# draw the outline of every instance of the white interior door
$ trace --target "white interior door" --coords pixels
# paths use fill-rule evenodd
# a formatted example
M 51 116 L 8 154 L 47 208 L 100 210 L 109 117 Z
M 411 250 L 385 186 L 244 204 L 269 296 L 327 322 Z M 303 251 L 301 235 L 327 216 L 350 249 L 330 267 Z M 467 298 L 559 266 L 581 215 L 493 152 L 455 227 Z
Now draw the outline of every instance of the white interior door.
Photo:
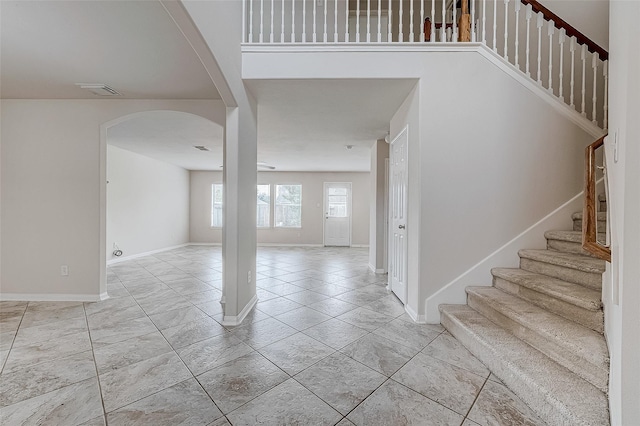
M 324 233 L 324 246 L 351 246 L 351 183 L 324 183 L 324 204 L 325 210 Z
M 390 220 L 389 239 L 389 285 L 391 289 L 402 302 L 406 304 L 407 292 L 407 270 L 408 266 L 407 247 L 407 188 L 408 184 L 407 173 L 408 156 L 407 152 L 408 138 L 408 130 L 406 126 L 401 133 L 392 141 L 390 149 L 389 216 Z

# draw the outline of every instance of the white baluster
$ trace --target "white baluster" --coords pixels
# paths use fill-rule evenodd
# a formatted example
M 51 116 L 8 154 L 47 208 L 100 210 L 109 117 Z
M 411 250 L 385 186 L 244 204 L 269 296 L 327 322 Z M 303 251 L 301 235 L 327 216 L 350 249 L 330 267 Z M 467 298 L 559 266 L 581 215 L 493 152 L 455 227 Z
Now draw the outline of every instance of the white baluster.
M 542 45 L 541 38 L 543 22 L 544 22 L 543 15 L 542 13 L 538 13 L 537 16 L 538 39 L 537 60 L 537 80 L 539 84 L 542 84 L 541 75 L 541 51 Z
M 378 5 L 377 28 L 377 42 L 381 42 L 382 41 L 381 36 L 381 11 L 382 0 L 378 0 Z
M 312 42 L 315 43 L 317 42 L 317 5 L 315 1 L 313 1 L 312 5 L 313 9 L 312 14 L 313 19 L 312 28 L 312 33 L 313 31 L 312 38 Z
M 553 37 L 555 28 L 553 21 L 550 20 L 548 23 L 549 50 L 548 78 L 548 88 L 549 92 L 553 93 L 553 80 L 552 75 L 553 53 Z
M 431 23 L 431 29 L 430 42 L 435 42 L 436 37 L 435 18 L 435 0 L 431 0 L 431 20 L 430 25 Z
M 420 0 L 421 9 L 420 14 L 420 24 L 421 32 L 420 30 L 421 35 L 419 39 L 422 43 L 423 42 L 425 41 L 424 32 L 424 19 L 425 21 L 424 12 L 424 0 Z
M 508 8 L 509 0 L 504 0 L 505 7 L 504 14 L 504 46 L 503 55 L 507 62 L 509 61 L 508 52 L 508 20 L 509 10 Z M 518 0 L 516 0 L 517 3 Z
M 592 57 L 593 79 L 593 83 L 592 106 L 592 122 L 597 125 L 598 124 L 597 117 L 597 112 L 596 108 L 597 100 L 597 78 L 598 58 L 598 54 L 595 52 L 593 52 Z
M 399 21 L 398 38 L 398 42 L 403 42 L 403 1 L 399 1 Z
M 414 17 L 414 0 L 410 0 L 410 15 L 409 36 L 409 40 L 410 42 L 414 42 L 414 21 L 413 23 Z
M 606 131 L 608 128 L 608 108 L 609 110 L 608 101 L 608 60 L 605 60 L 603 63 L 604 88 L 604 101 L 603 112 L 604 110 L 603 126 Z
M 327 19 L 327 5 L 329 0 L 325 0 L 323 1 L 324 7 L 324 11 L 323 32 L 323 42 L 327 42 L 328 40 L 327 27 L 328 26 Z
M 451 41 L 453 42 L 457 42 L 458 41 L 458 37 L 457 32 L 458 34 L 457 21 L 457 9 L 456 5 L 457 1 L 453 0 L 452 3 L 452 37 Z
M 242 43 L 245 43 L 246 39 L 246 33 L 245 35 L 246 29 L 246 18 L 247 20 L 246 13 L 246 1 L 248 0 L 241 0 L 242 2 Z
M 389 0 L 388 11 L 388 33 L 387 38 L 388 36 L 388 42 L 392 42 L 392 0 Z
M 303 9 L 302 18 L 302 31 L 301 40 L 303 43 L 307 41 L 306 38 L 306 0 L 302 0 Z
M 253 16 L 254 12 L 253 9 L 253 5 L 254 1 L 252 0 L 247 0 L 250 1 L 249 23 L 249 42 L 253 44 Z
M 264 24 L 264 0 L 260 0 L 260 27 L 259 42 L 263 44 L 263 36 L 264 30 L 263 32 Z
M 527 76 L 530 76 L 530 23 L 532 16 L 532 7 L 529 3 L 526 8 L 526 24 L 527 29 L 526 30 L 526 72 Z
M 575 91 L 574 86 L 575 88 L 575 58 L 576 42 L 576 38 L 572 36 L 570 39 L 571 64 L 571 68 L 570 91 L 570 105 L 575 111 L 575 104 L 574 100 L 575 96 L 574 95 Z
M 338 34 L 338 0 L 334 0 L 334 43 L 336 43 L 339 41 Z M 348 16 L 346 19 L 348 20 Z
M 442 0 L 442 18 L 441 33 L 441 37 L 440 41 L 442 42 L 446 42 L 446 0 Z
M 563 27 L 559 32 L 560 54 L 559 53 L 560 58 L 559 63 L 560 67 L 559 74 L 559 97 L 562 102 L 564 102 L 564 94 L 563 96 L 564 90 L 563 85 L 564 63 L 564 44 L 566 40 L 566 31 Z
M 345 43 L 349 42 L 350 41 L 349 34 L 349 1 L 345 0 L 345 40 L 344 38 Z
M 292 0 L 291 19 L 292 20 L 291 25 L 291 43 L 295 43 L 296 42 L 295 29 L 295 4 L 296 0 Z
M 275 10 L 274 3 L 275 5 L 275 0 L 271 0 L 271 9 L 270 18 L 271 16 L 270 23 L 270 38 L 269 36 L 270 43 L 274 43 L 274 14 Z
M 359 43 L 360 41 L 360 1 L 358 0 L 356 2 L 357 6 L 356 11 L 356 42 Z
M 587 49 L 586 45 L 582 45 L 581 53 L 582 67 L 582 84 L 581 91 L 582 95 L 581 102 L 581 114 L 586 117 L 585 101 L 586 95 L 586 53 Z
M 482 44 L 483 42 L 486 46 L 486 1 L 488 0 L 482 0 Z
M 284 44 L 285 38 L 284 40 L 285 22 L 285 0 L 282 0 L 281 9 L 281 33 L 280 42 Z
M 515 0 L 515 64 L 518 69 L 520 69 L 519 64 L 519 16 L 521 8 L 521 3 L 519 0 Z
M 497 52 L 497 0 L 494 0 L 493 3 L 493 50 Z
M 471 39 L 472 43 L 477 41 L 476 24 L 476 13 L 475 9 L 476 5 L 476 0 L 471 0 Z
M 370 32 L 371 34 L 370 21 L 371 21 L 370 18 L 371 6 L 370 1 L 372 0 L 367 0 L 367 34 L 366 38 L 367 42 L 370 42 L 371 41 Z

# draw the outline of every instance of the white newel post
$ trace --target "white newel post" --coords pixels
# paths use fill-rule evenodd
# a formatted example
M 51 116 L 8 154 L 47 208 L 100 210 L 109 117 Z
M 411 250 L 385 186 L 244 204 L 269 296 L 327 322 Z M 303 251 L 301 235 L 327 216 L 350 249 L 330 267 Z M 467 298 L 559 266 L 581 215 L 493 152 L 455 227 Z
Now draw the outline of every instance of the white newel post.
M 608 60 L 604 60 L 603 65 L 604 89 L 604 103 L 603 112 L 604 110 L 603 126 L 606 131 L 608 128 L 608 109 L 609 111 L 608 102 L 609 102 L 608 97 Z

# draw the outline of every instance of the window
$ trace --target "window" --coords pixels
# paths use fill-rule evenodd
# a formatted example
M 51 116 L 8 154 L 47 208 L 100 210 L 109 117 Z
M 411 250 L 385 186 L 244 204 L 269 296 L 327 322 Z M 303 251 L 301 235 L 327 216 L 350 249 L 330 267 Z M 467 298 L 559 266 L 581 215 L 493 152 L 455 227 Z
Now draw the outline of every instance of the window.
M 221 228 L 223 225 L 223 184 L 212 184 L 211 221 L 211 227 Z
M 335 218 L 341 218 L 348 217 L 348 209 L 347 205 L 348 195 L 348 188 L 328 188 L 328 216 Z
M 270 191 L 271 187 L 267 184 L 268 185 L 257 185 L 257 220 L 256 224 L 258 228 L 266 228 L 270 227 L 270 216 L 271 208 Z
M 301 228 L 301 207 L 302 185 L 276 185 L 275 202 L 275 227 Z

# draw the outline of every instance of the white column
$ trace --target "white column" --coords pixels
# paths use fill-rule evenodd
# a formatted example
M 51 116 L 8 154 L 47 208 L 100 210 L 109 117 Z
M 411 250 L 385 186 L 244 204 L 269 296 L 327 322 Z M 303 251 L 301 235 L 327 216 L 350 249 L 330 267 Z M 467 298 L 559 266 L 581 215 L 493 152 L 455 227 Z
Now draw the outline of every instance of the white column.
M 256 105 L 244 108 L 227 108 L 227 113 L 225 129 L 223 182 L 224 188 L 224 201 L 223 205 L 224 223 L 222 240 L 224 314 L 223 325 L 237 325 L 243 313 L 249 310 L 256 301 L 255 273 L 256 269 L 256 223 L 255 190 L 257 182 L 256 164 L 257 136 Z

